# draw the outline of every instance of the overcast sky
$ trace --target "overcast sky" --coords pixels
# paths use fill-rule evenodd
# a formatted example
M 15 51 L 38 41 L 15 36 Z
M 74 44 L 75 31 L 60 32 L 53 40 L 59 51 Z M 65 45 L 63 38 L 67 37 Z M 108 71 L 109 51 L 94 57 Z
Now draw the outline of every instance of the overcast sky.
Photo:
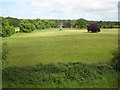
M 24 18 L 35 19 L 33 18 L 48 19 L 74 19 L 83 18 L 89 20 L 93 20 L 116 21 L 118 20 L 118 1 L 120 0 L 0 0 L 0 16 L 4 16 L 5 17 L 10 16 L 8 17 Z

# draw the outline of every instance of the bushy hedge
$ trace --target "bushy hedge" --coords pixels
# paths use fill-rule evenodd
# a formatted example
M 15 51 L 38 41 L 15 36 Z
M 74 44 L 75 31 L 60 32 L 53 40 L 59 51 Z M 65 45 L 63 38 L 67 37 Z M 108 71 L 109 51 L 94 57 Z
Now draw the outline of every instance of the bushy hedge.
M 106 73 L 114 71 L 110 65 L 111 64 L 105 63 L 87 64 L 82 63 L 78 62 L 74 62 L 72 63 L 62 63 L 40 64 L 34 66 L 18 67 L 10 67 L 3 69 L 3 87 L 27 87 L 33 86 L 44 87 L 46 85 L 51 85 L 51 87 L 53 87 L 52 85 L 55 84 L 55 87 L 61 87 L 59 86 L 64 84 L 62 83 L 73 82 L 75 81 L 81 85 L 91 81 L 92 80 L 96 79 L 101 77 L 98 75 L 102 75 Z
M 112 62 L 111 63 L 113 67 L 115 70 L 120 72 L 120 47 L 119 47 L 115 50 L 114 50 L 112 54 L 113 54 Z
M 7 43 L 5 42 L 3 42 L 2 45 L 2 61 L 3 63 L 6 62 L 9 54 L 10 50 Z

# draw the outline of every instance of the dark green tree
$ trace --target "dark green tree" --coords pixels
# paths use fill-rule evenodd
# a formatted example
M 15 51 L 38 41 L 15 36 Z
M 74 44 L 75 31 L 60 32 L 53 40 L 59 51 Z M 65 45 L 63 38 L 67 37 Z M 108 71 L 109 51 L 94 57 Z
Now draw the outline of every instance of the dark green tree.
M 8 21 L 10 25 L 10 26 L 19 27 L 20 23 L 20 19 L 10 17 L 6 17 L 6 18 Z
M 48 20 L 43 20 L 43 21 L 45 28 L 51 28 L 50 23 Z
M 76 27 L 79 28 L 86 28 L 87 24 L 87 21 L 85 19 L 81 18 L 82 19 L 78 19 L 75 24 Z
M 28 21 L 30 20 L 25 19 L 21 21 L 20 26 L 20 31 L 23 32 L 28 33 L 32 32 L 35 28 L 35 26 Z
M 35 23 L 36 28 L 39 29 L 45 29 L 45 26 L 43 22 L 41 21 L 43 20 L 38 19 L 40 20 L 37 19 Z
M 15 33 L 15 28 L 12 26 L 10 26 L 8 20 L 4 18 L 2 18 L 2 37 L 8 37 Z

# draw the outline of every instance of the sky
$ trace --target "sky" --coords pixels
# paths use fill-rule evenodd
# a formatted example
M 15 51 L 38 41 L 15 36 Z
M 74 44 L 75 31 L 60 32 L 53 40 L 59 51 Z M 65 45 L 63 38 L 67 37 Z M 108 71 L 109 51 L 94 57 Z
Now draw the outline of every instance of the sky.
M 76 19 L 83 18 L 87 20 L 106 21 L 118 21 L 118 4 L 119 0 L 0 0 L 0 16 L 7 17 L 13 17 L 21 19 L 34 19 L 38 18 L 43 19 Z

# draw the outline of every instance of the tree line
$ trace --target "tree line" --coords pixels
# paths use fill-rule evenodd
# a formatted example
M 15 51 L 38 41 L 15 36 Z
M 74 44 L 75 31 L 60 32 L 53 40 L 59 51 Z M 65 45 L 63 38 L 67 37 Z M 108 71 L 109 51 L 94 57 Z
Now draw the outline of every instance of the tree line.
M 99 24 L 101 28 L 118 28 L 119 26 L 118 27 L 118 22 L 112 21 L 89 21 L 82 18 L 75 20 L 54 20 L 50 19 L 52 20 L 38 19 L 19 19 L 11 17 L 0 17 L 0 35 L 2 35 L 2 37 L 8 37 L 15 33 L 15 27 L 19 27 L 20 29 L 19 33 L 20 32 L 29 33 L 35 30 L 38 30 L 50 28 L 59 28 L 59 25 L 62 24 L 63 26 L 63 28 L 87 28 L 87 25 L 92 22 L 95 22 Z

